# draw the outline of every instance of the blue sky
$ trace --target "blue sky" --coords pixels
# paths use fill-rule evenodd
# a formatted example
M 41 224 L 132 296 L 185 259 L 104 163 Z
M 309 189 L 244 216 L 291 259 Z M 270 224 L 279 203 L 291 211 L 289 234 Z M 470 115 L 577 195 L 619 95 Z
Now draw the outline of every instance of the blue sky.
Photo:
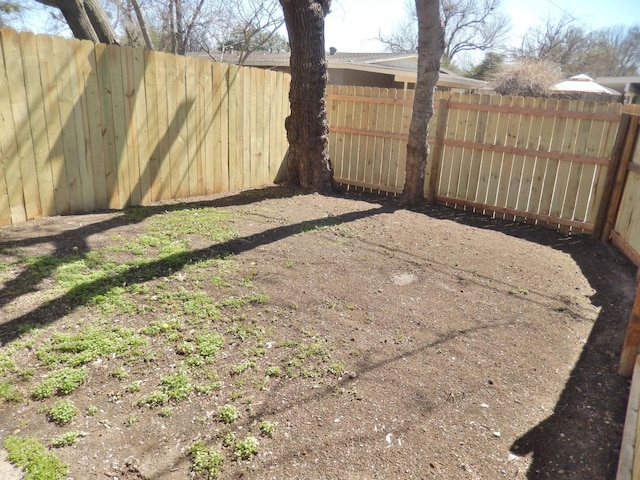
M 514 42 L 529 28 L 549 16 L 558 17 L 565 12 L 575 17 L 585 28 L 596 29 L 621 24 L 627 25 L 640 24 L 640 11 L 637 0 L 540 0 L 502 0 L 503 12 L 511 19 Z M 377 36 L 379 31 L 387 32 L 404 17 L 405 0 L 332 0 L 332 12 L 326 19 L 325 39 L 327 48 L 332 45 L 342 51 L 381 51 L 382 47 L 378 42 L 372 40 Z

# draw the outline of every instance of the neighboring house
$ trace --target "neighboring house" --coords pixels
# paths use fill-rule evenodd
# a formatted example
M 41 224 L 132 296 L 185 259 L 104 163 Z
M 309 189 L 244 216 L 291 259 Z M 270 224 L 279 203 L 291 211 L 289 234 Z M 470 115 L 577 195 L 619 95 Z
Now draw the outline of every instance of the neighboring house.
M 333 48 L 326 54 L 327 61 L 328 83 L 330 84 L 387 88 L 415 88 L 417 73 L 417 54 L 375 53 L 346 53 L 338 52 Z M 441 67 L 436 89 L 443 91 L 449 90 L 464 92 L 474 92 L 484 87 L 486 83 L 481 81 L 463 77 Z M 278 53 L 266 52 L 253 52 L 244 64 L 248 66 L 266 68 L 289 72 L 289 52 Z M 237 53 L 225 54 L 223 62 L 234 63 L 237 59 Z
M 640 104 L 640 76 L 625 76 L 621 77 L 598 77 L 596 82 L 624 93 L 624 103 L 629 104 Z

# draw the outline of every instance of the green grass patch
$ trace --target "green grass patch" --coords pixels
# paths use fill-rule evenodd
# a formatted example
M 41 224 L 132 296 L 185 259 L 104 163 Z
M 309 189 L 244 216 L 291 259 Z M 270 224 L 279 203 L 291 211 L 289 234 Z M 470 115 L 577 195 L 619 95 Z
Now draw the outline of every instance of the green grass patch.
M 252 455 L 257 455 L 259 446 L 259 442 L 254 436 L 248 436 L 243 439 L 236 442 L 234 449 L 234 457 L 242 459 L 249 459 Z
M 221 307 L 229 307 L 238 310 L 250 304 L 265 304 L 268 300 L 268 296 L 261 294 L 251 294 L 238 297 L 229 297 L 221 301 L 220 304 Z
M 231 424 L 240 418 L 240 413 L 236 407 L 229 404 L 218 407 L 218 413 L 219 417 L 224 423 Z
M 45 365 L 62 364 L 72 366 L 80 366 L 95 360 L 100 357 L 117 355 L 133 358 L 143 355 L 143 349 L 147 344 L 146 340 L 132 329 L 115 326 L 89 326 L 73 333 L 54 333 L 49 341 L 37 351 L 37 358 Z
M 14 387 L 12 383 L 8 381 L 2 381 L 0 384 L 0 399 L 6 402 L 13 402 L 18 403 L 22 401 L 22 398 L 18 390 Z
M 201 475 L 207 480 L 212 480 L 217 478 L 220 472 L 220 469 L 224 461 L 224 458 L 220 452 L 206 446 L 202 440 L 198 440 L 192 444 L 188 451 L 189 456 L 192 458 L 192 470 L 196 473 Z
M 8 460 L 14 464 L 23 468 L 24 480 L 63 480 L 67 478 L 68 467 L 61 462 L 54 454 L 49 451 L 39 442 L 35 439 L 28 437 L 21 437 L 10 435 L 4 440 L 3 447 L 8 451 Z
M 74 391 L 87 380 L 87 372 L 85 368 L 80 368 L 64 367 L 49 374 L 47 378 L 34 387 L 31 396 L 37 400 L 42 400 L 50 397 L 54 395 L 68 395 Z
M 52 405 L 47 411 L 47 416 L 49 420 L 61 426 L 68 424 L 76 417 L 79 412 L 79 410 L 71 400 L 59 400 Z
M 60 448 L 73 445 L 77 443 L 81 435 L 80 432 L 74 431 L 70 431 L 62 434 L 54 438 L 51 442 L 51 446 L 55 448 Z
M 179 402 L 187 398 L 192 392 L 194 388 L 189 376 L 182 370 L 174 374 L 163 377 L 160 382 L 160 390 L 156 390 L 142 397 L 138 402 L 138 406 L 147 406 L 151 408 L 162 406 L 171 401 L 175 402 Z

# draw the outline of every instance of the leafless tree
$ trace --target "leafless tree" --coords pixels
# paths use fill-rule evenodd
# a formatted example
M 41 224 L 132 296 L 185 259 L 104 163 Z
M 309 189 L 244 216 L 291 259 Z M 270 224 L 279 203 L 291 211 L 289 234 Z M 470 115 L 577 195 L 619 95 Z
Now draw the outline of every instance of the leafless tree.
M 227 13 L 231 23 L 234 27 L 231 36 L 224 42 L 220 43 L 226 47 L 231 46 L 238 51 L 238 64 L 243 64 L 253 52 L 260 49 L 278 35 L 277 31 L 284 23 L 284 18 L 282 10 L 277 0 L 247 0 L 243 2 L 227 2 Z
M 117 8 L 120 28 L 129 44 L 141 44 L 143 38 L 146 48 L 155 48 L 180 54 L 196 51 L 204 51 L 217 61 L 228 60 L 228 53 L 233 51 L 235 63 L 243 64 L 251 53 L 276 41 L 285 42 L 277 32 L 284 22 L 281 8 L 277 0 L 246 0 L 239 2 L 230 2 L 223 0 L 164 0 L 160 1 L 138 0 L 110 0 Z
M 450 64 L 459 53 L 467 51 L 484 51 L 497 48 L 501 46 L 510 30 L 510 25 L 507 17 L 500 13 L 500 0 L 441 0 L 439 14 L 441 22 L 444 28 L 444 46 L 443 63 Z M 378 40 L 384 44 L 389 51 L 396 52 L 415 52 L 417 47 L 418 23 L 415 6 L 411 3 L 407 3 L 407 17 L 389 35 L 379 34 Z
M 542 24 L 531 29 L 523 36 L 520 48 L 511 53 L 514 59 L 533 59 L 542 60 L 560 65 L 565 76 L 571 76 L 580 73 L 586 73 L 593 77 L 600 76 L 634 75 L 640 67 L 640 25 L 627 28 L 621 26 L 605 28 L 597 31 L 588 31 L 568 14 L 558 18 L 547 18 Z
M 549 17 L 540 25 L 528 30 L 522 39 L 520 48 L 515 53 L 515 58 L 544 60 L 560 65 L 567 65 L 587 48 L 587 36 L 583 28 L 578 25 L 572 16 L 564 15 L 556 19 Z
M 588 37 L 589 43 L 586 51 L 579 60 L 580 73 L 586 73 L 593 77 L 604 76 L 627 76 L 636 75 L 640 70 L 640 24 L 631 27 L 617 26 L 607 28 L 593 32 Z

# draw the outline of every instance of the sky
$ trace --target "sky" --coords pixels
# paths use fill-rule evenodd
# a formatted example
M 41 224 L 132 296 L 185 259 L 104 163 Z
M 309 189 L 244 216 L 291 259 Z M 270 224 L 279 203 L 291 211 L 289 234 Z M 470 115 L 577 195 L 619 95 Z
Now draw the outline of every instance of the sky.
M 405 0 L 332 0 L 332 12 L 325 18 L 325 43 L 327 49 L 332 46 L 343 52 L 372 52 L 383 51 L 383 46 L 374 40 L 380 32 L 387 33 L 405 16 Z M 502 0 L 502 12 L 511 19 L 513 40 L 516 44 L 529 27 L 538 24 L 549 16 L 556 19 L 566 13 L 574 17 L 584 28 L 593 30 L 616 25 L 629 25 L 640 24 L 640 11 L 637 0 Z
M 384 45 L 374 39 L 381 33 L 389 33 L 406 15 L 405 5 L 413 0 L 332 0 L 331 13 L 325 18 L 325 47 L 334 47 L 343 52 L 377 52 L 384 51 Z M 611 26 L 640 24 L 640 11 L 637 0 L 502 0 L 502 11 L 511 21 L 512 28 L 511 35 L 512 42 L 515 46 L 529 27 L 539 24 L 549 17 L 558 18 L 564 14 L 572 15 L 583 28 L 595 30 Z M 46 14 L 41 13 L 39 18 L 31 18 L 31 23 L 43 25 Z M 26 26 L 29 30 L 38 32 L 39 28 Z

